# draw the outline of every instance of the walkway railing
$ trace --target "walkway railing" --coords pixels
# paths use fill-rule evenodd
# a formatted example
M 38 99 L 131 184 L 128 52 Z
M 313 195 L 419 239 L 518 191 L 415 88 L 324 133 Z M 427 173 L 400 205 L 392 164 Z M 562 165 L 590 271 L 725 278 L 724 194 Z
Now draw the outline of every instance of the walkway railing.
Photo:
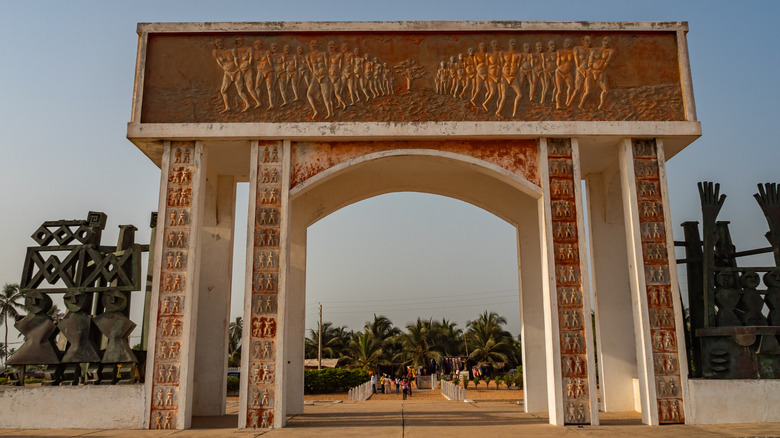
M 351 388 L 348 393 L 348 400 L 353 401 L 364 401 L 369 399 L 373 393 L 373 387 L 370 380 L 358 386 Z
M 461 401 L 465 399 L 465 388 L 454 384 L 452 382 L 441 380 L 441 393 L 449 400 Z

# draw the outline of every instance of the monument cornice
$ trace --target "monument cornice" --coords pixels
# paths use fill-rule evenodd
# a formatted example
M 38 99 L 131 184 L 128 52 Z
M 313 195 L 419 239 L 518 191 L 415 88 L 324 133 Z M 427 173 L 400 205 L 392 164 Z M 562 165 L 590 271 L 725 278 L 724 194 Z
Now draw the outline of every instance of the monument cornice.
M 152 33 L 173 33 L 196 32 L 214 33 L 231 32 L 380 32 L 394 31 L 441 32 L 455 31 L 459 32 L 552 31 L 624 31 L 628 32 L 647 31 L 688 32 L 688 21 L 672 21 L 668 22 L 638 21 L 371 21 L 349 22 L 342 21 L 298 22 L 275 21 L 273 22 L 223 22 L 137 23 L 137 34 Z

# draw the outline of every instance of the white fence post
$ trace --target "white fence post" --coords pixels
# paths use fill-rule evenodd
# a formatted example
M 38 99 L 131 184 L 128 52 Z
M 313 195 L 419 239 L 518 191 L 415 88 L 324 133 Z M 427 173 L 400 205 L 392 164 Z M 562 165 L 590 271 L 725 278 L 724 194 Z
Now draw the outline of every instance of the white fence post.
M 368 400 L 372 394 L 372 390 L 371 381 L 364 382 L 365 383 L 352 388 L 349 391 L 349 400 L 357 401 L 361 401 Z

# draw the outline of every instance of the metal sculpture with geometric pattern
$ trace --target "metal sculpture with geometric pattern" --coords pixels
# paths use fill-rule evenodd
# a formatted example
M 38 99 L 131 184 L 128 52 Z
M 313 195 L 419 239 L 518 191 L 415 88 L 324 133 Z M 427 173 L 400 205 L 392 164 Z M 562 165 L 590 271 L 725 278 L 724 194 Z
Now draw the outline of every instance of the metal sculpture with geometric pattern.
M 689 339 L 691 355 L 691 376 L 718 379 L 780 379 L 780 320 L 777 310 L 780 306 L 780 194 L 775 183 L 758 184 L 758 192 L 754 196 L 763 212 L 769 227 L 766 237 L 771 246 L 752 250 L 737 251 L 729 232 L 729 222 L 716 220 L 727 196 L 720 193 L 720 185 L 709 182 L 698 183 L 702 209 L 702 237 L 700 237 L 698 222 L 684 222 L 685 236 L 686 258 L 677 262 L 686 264 L 688 275 L 688 291 L 690 306 L 691 335 Z M 775 263 L 775 267 L 740 267 L 737 262 L 739 258 L 772 252 Z
M 48 365 L 46 384 L 57 385 L 63 382 L 68 384 L 89 383 L 116 383 L 119 369 L 129 384 L 136 381 L 138 359 L 129 347 L 128 337 L 135 324 L 128 319 L 130 292 L 141 289 L 141 253 L 147 248 L 134 242 L 135 227 L 129 225 L 121 226 L 118 246 L 101 246 L 101 238 L 107 217 L 102 212 L 89 212 L 87 220 L 65 220 L 44 222 L 31 236 L 40 246 L 28 248 L 19 289 L 25 296 L 29 314 L 16 325 L 25 337 L 25 343 L 8 359 L 8 364 L 22 367 L 22 375 L 26 365 Z M 63 299 L 68 312 L 61 321 L 55 322 L 47 313 L 52 306 L 51 293 L 64 293 Z M 68 340 L 64 351 L 59 350 L 55 341 L 59 334 Z M 103 340 L 101 331 L 107 335 L 108 347 L 104 352 L 99 347 Z M 84 379 L 81 366 L 88 363 L 88 376 Z M 112 308 L 114 300 L 122 301 L 123 305 Z M 118 332 L 114 327 L 113 320 L 123 327 Z

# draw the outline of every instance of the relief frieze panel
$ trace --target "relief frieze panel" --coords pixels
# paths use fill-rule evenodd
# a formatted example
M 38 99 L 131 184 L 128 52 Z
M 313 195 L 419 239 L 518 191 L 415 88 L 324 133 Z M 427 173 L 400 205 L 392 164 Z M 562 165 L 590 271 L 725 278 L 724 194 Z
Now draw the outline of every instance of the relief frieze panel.
M 278 143 L 261 144 L 257 156 L 255 185 L 254 239 L 252 259 L 252 275 L 251 316 L 249 328 L 249 370 L 246 421 L 246 428 L 272 428 L 274 416 L 276 340 L 277 326 L 280 231 L 281 193 L 281 171 L 280 147 Z
M 381 152 L 411 149 L 421 149 L 453 153 L 487 162 L 520 176 L 533 184 L 540 185 L 538 145 L 536 140 L 474 141 L 447 140 L 449 141 L 419 141 L 415 142 L 395 141 L 391 142 L 373 141 L 338 142 L 293 142 L 290 189 L 294 188 L 309 179 L 341 163 L 367 155 Z M 567 186 L 566 191 L 571 191 L 571 186 Z M 263 204 L 258 203 L 258 207 L 262 208 Z
M 559 120 L 654 121 L 685 120 L 675 32 L 500 32 L 445 33 L 430 32 L 296 33 L 253 33 L 149 34 L 145 63 L 141 123 L 214 123 L 341 121 L 364 122 L 485 121 L 555 121 Z
M 585 319 L 582 292 L 582 274 L 580 266 L 579 243 L 577 229 L 577 216 L 572 147 L 567 139 L 547 139 L 551 218 L 557 294 L 560 352 L 561 352 L 564 417 L 565 424 L 589 424 L 591 420 L 590 397 L 588 390 L 588 361 L 586 337 L 584 324 L 590 319 Z
M 157 317 L 157 330 L 155 338 L 150 427 L 154 429 L 176 429 L 177 414 L 179 407 L 179 373 L 181 365 L 180 353 L 182 346 L 186 290 L 185 279 L 187 275 L 191 228 L 190 221 L 193 173 L 197 171 L 194 162 L 195 142 L 172 142 L 170 150 L 167 189 L 166 211 L 163 217 L 163 247 L 160 277 L 160 289 Z
M 654 140 L 633 140 L 632 145 L 633 150 L 638 209 L 646 291 L 653 358 L 653 367 L 656 390 L 658 416 L 660 423 L 685 423 L 680 371 L 673 302 L 666 231 L 664 225 L 664 210 L 660 182 L 657 146 Z

